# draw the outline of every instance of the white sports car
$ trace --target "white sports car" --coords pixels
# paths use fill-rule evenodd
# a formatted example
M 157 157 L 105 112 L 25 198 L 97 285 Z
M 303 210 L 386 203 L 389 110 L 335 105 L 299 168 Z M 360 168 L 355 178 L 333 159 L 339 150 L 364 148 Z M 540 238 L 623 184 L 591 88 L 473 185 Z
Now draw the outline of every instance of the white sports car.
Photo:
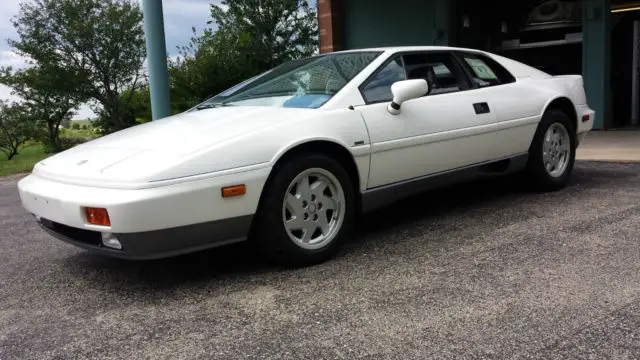
M 513 60 L 482 51 L 448 47 L 392 47 L 338 52 L 289 62 L 246 81 L 181 114 L 134 127 L 88 142 L 43 160 L 18 184 L 22 203 L 44 229 L 57 238 L 93 251 L 122 258 L 146 259 L 170 256 L 252 239 L 268 257 L 287 264 L 306 265 L 321 262 L 334 255 L 352 227 L 357 212 L 366 212 L 439 185 L 488 173 L 523 173 L 526 181 L 540 190 L 551 191 L 565 187 L 573 168 L 576 148 L 593 125 L 594 113 L 587 103 L 581 75 L 553 76 Z

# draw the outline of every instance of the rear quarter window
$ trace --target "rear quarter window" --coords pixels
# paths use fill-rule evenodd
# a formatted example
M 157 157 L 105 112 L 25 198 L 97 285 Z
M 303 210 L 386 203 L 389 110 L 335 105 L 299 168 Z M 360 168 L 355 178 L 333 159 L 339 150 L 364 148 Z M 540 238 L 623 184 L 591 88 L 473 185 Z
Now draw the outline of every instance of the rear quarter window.
M 469 71 L 473 83 L 480 87 L 487 87 L 501 85 L 515 82 L 514 76 L 506 69 L 494 60 L 484 55 L 467 53 L 458 54 Z

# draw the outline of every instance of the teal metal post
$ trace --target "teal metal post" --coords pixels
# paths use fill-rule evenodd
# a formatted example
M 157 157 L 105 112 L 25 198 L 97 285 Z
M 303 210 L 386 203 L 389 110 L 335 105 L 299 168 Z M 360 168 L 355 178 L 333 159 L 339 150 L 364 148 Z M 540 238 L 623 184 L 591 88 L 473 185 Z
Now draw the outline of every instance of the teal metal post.
M 606 129 L 608 125 L 612 123 L 611 114 L 611 25 L 610 0 L 583 0 L 583 76 L 589 105 L 596 111 L 594 129 Z
M 142 5 L 148 64 L 149 81 L 152 111 L 152 119 L 157 120 L 171 115 L 168 75 L 167 60 L 163 17 L 162 0 L 142 0 Z

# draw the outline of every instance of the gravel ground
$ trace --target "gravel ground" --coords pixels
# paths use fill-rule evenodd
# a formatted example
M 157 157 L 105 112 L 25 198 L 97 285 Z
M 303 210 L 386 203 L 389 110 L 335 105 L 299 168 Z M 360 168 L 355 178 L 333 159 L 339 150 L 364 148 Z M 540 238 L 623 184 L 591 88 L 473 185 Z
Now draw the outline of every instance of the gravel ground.
M 315 267 L 294 270 L 278 269 L 263 263 L 241 245 L 161 261 L 129 262 L 93 255 L 52 238 L 40 230 L 20 206 L 15 186 L 17 177 L 0 179 L 0 359 L 7 359 L 359 359 L 515 358 L 566 359 L 640 358 L 640 164 L 578 162 L 571 185 L 563 191 L 550 194 L 523 193 L 504 180 L 467 184 L 417 197 L 365 217 L 355 237 L 336 259 Z

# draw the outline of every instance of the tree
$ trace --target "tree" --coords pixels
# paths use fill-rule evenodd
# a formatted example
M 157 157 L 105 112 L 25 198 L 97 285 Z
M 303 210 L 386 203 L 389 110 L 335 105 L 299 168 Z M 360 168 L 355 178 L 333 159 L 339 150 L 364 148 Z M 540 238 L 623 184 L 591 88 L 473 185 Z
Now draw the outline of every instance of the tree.
M 73 115 L 73 111 L 78 105 L 82 99 L 77 93 L 77 88 L 81 86 L 75 73 L 63 69 L 39 66 L 35 66 L 19 71 L 13 71 L 12 67 L 4 68 L 0 71 L 0 82 L 10 87 L 13 94 L 18 96 L 24 100 L 22 105 L 37 122 L 47 129 L 46 136 L 42 140 L 48 153 L 62 150 L 59 136 L 61 125 L 65 122 L 70 120 Z
M 27 2 L 21 2 L 19 14 L 12 21 L 20 39 L 8 41 L 19 53 L 28 56 L 36 63 L 54 71 L 61 69 L 74 74 L 81 85 L 76 88 L 78 98 L 93 99 L 100 104 L 100 109 L 94 109 L 100 116 L 100 127 L 109 131 L 122 129 L 135 124 L 135 117 L 128 113 L 128 103 L 132 98 L 122 98 L 121 93 L 126 89 L 135 89 L 138 84 L 145 53 L 144 34 L 142 26 L 142 14 L 137 1 L 131 0 L 34 0 Z
M 136 122 L 147 122 L 152 120 L 151 106 L 150 97 L 150 90 L 148 85 L 144 85 L 136 89 L 129 89 L 123 92 L 122 96 L 123 100 L 128 98 L 128 109 L 130 113 L 135 114 Z
M 16 103 L 10 104 L 0 101 L 0 149 L 6 156 L 9 161 L 18 154 L 22 146 L 29 140 L 37 136 L 37 125 L 32 116 L 28 113 L 28 109 L 24 105 Z
M 261 70 L 265 70 L 290 60 L 310 56 L 318 50 L 318 36 L 317 13 L 309 4 L 307 0 L 223 0 L 221 5 L 211 5 L 211 16 L 218 26 L 218 31 L 231 38 L 235 37 L 236 42 L 241 48 L 242 53 L 249 56 Z
M 307 0 L 224 0 L 221 5 L 211 5 L 212 22 L 216 22 L 218 26 L 217 32 L 207 28 L 200 36 L 195 33 L 188 44 L 179 48 L 180 57 L 170 63 L 169 70 L 173 112 L 186 110 L 199 102 L 251 77 L 274 67 L 286 61 L 308 56 L 318 52 L 318 31 L 316 11 L 308 5 Z

